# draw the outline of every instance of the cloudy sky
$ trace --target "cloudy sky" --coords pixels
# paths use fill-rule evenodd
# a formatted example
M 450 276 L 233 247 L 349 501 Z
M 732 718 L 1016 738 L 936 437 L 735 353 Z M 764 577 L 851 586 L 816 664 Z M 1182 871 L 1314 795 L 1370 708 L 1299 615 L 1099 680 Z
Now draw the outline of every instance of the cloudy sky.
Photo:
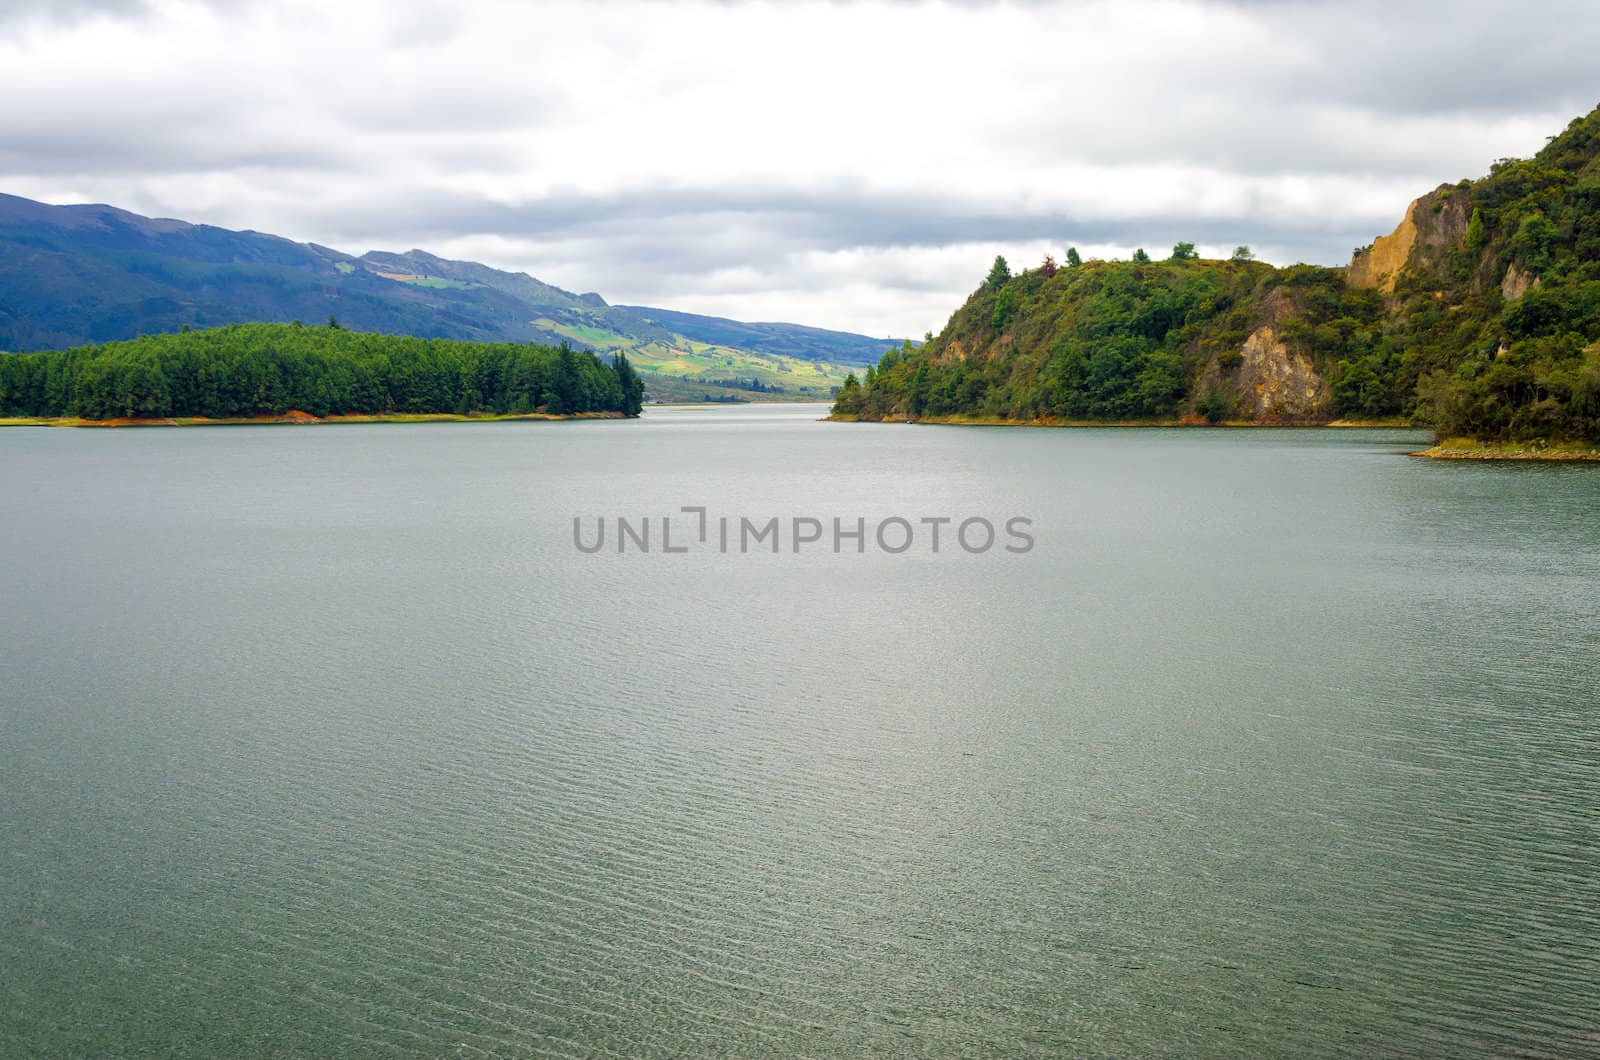
M 1588 0 L 1568 4 L 1171 2 L 1067 3 L 455 3 L 403 0 L 268 4 L 150 0 L 0 0 L 0 190 L 52 202 L 109 202 L 138 212 L 276 233 L 352 251 L 419 248 L 523 271 L 575 291 L 597 290 L 614 301 L 895 336 L 938 330 L 1001 251 L 1022 266 L 1074 243 L 1088 256 L 1126 256 L 1138 245 L 1163 253 L 1182 238 L 1217 256 L 1244 242 L 1269 261 L 1335 263 L 1397 222 L 1406 202 L 1440 182 L 1481 174 L 1494 157 L 1530 154 L 1569 120 L 1600 103 L 1600 22 Z

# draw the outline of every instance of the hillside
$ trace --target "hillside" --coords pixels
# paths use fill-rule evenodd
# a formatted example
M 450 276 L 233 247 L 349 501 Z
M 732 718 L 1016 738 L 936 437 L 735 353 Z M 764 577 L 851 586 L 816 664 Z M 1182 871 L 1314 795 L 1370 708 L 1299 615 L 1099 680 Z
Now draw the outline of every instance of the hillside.
M 932 342 L 889 352 L 860 382 L 848 379 L 834 410 L 838 418 L 982 418 L 1003 421 L 1241 421 L 1261 423 L 1319 423 L 1341 418 L 1403 418 L 1431 425 L 1444 435 L 1503 441 L 1600 440 L 1600 109 L 1574 121 L 1531 160 L 1498 160 L 1487 177 L 1439 187 L 1410 204 L 1395 232 L 1357 250 L 1347 268 L 1200 260 L 1182 243 L 1167 261 L 1091 261 L 1009 274 L 1002 261 Z
M 54 206 L 0 194 L 0 351 L 55 349 L 242 322 L 326 322 L 331 316 L 352 330 L 448 339 L 556 344 L 564 339 L 602 354 L 626 352 L 648 380 L 651 398 L 827 398 L 849 368 L 874 360 L 887 344 L 861 336 L 782 324 L 745 325 L 735 321 L 682 315 L 683 329 L 673 326 L 671 311 L 609 305 L 598 293 L 575 294 L 528 276 L 413 250 L 402 254 L 376 251 L 359 256 L 266 234 L 146 217 L 104 205 Z
M 631 311 L 653 323 L 696 341 L 727 346 L 763 354 L 813 360 L 819 357 L 838 364 L 865 364 L 875 362 L 887 347 L 900 345 L 899 339 L 875 339 L 856 334 L 783 323 L 743 323 L 720 318 L 646 307 L 627 306 L 619 308 Z

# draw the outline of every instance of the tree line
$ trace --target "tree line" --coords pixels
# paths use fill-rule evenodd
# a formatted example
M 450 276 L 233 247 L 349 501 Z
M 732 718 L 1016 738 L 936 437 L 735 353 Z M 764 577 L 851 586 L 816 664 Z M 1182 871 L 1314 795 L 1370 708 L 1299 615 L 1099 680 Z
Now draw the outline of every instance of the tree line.
M 1362 419 L 1404 418 L 1434 427 L 1442 435 L 1504 441 L 1570 440 L 1600 442 L 1600 113 L 1599 109 L 1573 122 L 1532 159 L 1501 159 L 1483 179 L 1439 187 L 1416 206 L 1424 223 L 1456 233 L 1414 253 L 1391 292 L 1350 286 L 1344 270 L 1302 265 L 1274 269 L 1240 245 L 1228 260 L 1198 260 L 1193 243 L 1179 242 L 1163 263 L 1138 250 L 1130 262 L 1084 261 L 1072 247 L 1062 267 L 1048 256 L 1039 268 L 1014 274 L 1002 256 L 940 336 L 891 350 L 860 379 L 849 377 L 837 395 L 836 413 L 863 418 L 969 415 L 1022 420 L 1050 417 L 1098 420 L 1163 419 L 1194 412 L 1214 420 L 1233 418 L 1241 396 L 1242 343 L 1264 324 L 1296 354 L 1304 354 L 1329 385 L 1328 415 Z
M 211 417 L 218 418 L 273 416 L 297 409 L 315 415 L 409 413 L 495 414 L 616 412 L 631 416 L 641 412 L 643 381 L 623 353 L 605 363 L 591 352 L 570 347 L 418 338 L 346 331 L 330 320 L 328 328 L 297 324 L 245 324 L 143 337 L 134 340 L 48 352 L 0 355 L 0 412 L 7 416 L 107 418 Z
M 1347 292 L 1336 269 L 1277 270 L 1241 255 L 1228 262 L 1199 262 L 1186 244 L 1180 244 L 1167 264 L 1078 260 L 1069 249 L 1067 268 L 1027 270 L 1012 276 L 1002 258 L 941 335 L 917 347 L 908 342 L 888 352 L 859 379 L 848 377 L 837 395 L 836 412 L 869 419 L 907 415 L 913 418 L 964 415 L 1027 421 L 1042 417 L 1123 421 L 1173 418 L 1195 395 L 1202 369 L 1210 358 L 1242 343 L 1252 329 L 1262 301 L 1278 286 L 1294 287 L 1315 320 L 1355 313 L 1368 319 L 1377 312 L 1376 297 Z M 1324 329 L 1328 356 L 1344 352 L 1339 330 Z

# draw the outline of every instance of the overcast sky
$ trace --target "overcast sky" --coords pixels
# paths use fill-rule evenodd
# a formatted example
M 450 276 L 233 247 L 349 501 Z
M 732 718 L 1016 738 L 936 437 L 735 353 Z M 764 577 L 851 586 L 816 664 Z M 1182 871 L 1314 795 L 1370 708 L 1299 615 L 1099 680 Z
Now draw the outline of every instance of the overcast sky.
M 1407 201 L 1443 181 L 1483 174 L 1492 158 L 1526 154 L 1600 100 L 1600 22 L 1588 0 L 1568 4 L 1224 3 L 622 3 L 473 5 L 397 0 L 269 5 L 122 0 L 0 1 L 0 190 L 52 202 L 107 202 L 143 213 L 270 232 L 351 251 L 423 249 L 516 270 L 612 301 L 898 336 L 939 329 L 1002 251 L 1020 268 L 1075 243 L 1086 256 L 1126 256 L 1138 245 L 1163 255 L 1181 238 L 1218 257 L 1246 242 L 1268 261 L 1344 264 L 1351 248 L 1393 228 Z

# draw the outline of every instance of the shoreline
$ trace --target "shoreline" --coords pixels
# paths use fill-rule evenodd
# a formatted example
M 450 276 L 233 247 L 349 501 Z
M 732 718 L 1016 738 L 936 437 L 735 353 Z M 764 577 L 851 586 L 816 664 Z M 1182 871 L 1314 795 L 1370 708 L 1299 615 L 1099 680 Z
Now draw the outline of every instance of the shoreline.
M 1452 438 L 1437 443 L 1427 449 L 1407 454 L 1413 457 L 1436 460 L 1455 460 L 1517 462 L 1548 462 L 1573 463 L 1600 462 L 1600 448 L 1579 443 L 1529 444 L 1482 442 L 1474 439 Z
M 270 416 L 217 418 L 199 417 L 117 418 L 103 420 L 92 420 L 73 417 L 0 417 L 0 427 L 22 426 L 86 428 L 118 428 L 290 425 L 310 425 L 380 423 L 496 422 L 536 420 L 549 421 L 588 419 L 625 419 L 621 412 L 588 412 L 566 415 L 543 413 L 496 414 L 414 413 L 339 414 L 320 417 L 294 409 L 281 415 Z
M 1421 426 L 1402 420 L 1370 420 L 1288 421 L 1228 420 L 1212 423 L 1198 418 L 1110 421 L 1065 420 L 1051 417 L 1025 421 L 988 417 L 944 416 L 915 419 L 905 416 L 871 419 L 854 416 L 829 414 L 822 421 L 841 423 L 880 423 L 1015 427 L 1022 428 L 1088 428 L 1341 429 L 1383 429 L 1426 430 Z M 1423 459 L 1563 463 L 1600 462 L 1600 447 L 1575 442 L 1541 443 L 1497 443 L 1465 438 L 1450 438 L 1406 455 Z
M 761 407 L 807 405 L 815 405 L 832 406 L 832 398 L 799 398 L 793 400 L 728 402 L 696 400 L 672 401 L 648 401 L 644 403 L 644 408 L 704 408 L 711 409 L 725 407 Z
M 1387 419 L 1383 420 L 1227 420 L 1211 422 L 1199 417 L 1138 420 L 1077 420 L 1048 417 L 1027 421 L 994 417 L 962 416 L 940 416 L 915 418 L 900 416 L 872 419 L 855 416 L 830 414 L 822 419 L 828 422 L 851 423 L 897 423 L 965 426 L 989 426 L 1031 428 L 1256 428 L 1409 429 L 1424 429 L 1407 421 Z

